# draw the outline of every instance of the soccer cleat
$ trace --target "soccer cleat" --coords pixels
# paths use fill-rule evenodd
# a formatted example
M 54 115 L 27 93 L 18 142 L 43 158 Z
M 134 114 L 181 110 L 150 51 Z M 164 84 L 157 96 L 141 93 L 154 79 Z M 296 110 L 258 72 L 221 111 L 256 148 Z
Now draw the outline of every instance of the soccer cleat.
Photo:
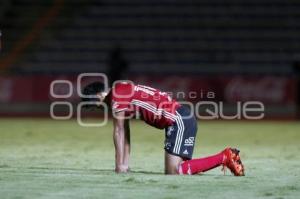
M 224 156 L 223 163 L 222 162 L 223 167 L 222 171 L 223 170 L 225 174 L 225 168 L 227 167 L 231 172 L 232 173 L 236 176 L 244 176 L 245 174 L 244 170 L 244 166 L 241 161 L 239 154 L 240 151 L 238 149 L 232 148 L 226 148 L 223 152 Z

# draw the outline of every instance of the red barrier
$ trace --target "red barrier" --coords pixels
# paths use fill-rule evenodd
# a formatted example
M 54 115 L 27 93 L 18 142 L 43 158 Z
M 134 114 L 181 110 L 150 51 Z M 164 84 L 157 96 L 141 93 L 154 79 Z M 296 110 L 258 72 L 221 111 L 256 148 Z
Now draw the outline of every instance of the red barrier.
M 266 104 L 278 105 L 283 106 L 288 104 L 293 106 L 296 102 L 296 80 L 288 77 L 272 76 L 261 76 L 251 77 L 239 76 L 235 76 L 223 77 L 219 76 L 215 77 L 194 77 L 182 76 L 184 77 L 172 76 L 167 78 L 163 77 L 154 77 L 141 76 L 132 78 L 134 81 L 143 84 L 152 85 L 167 91 L 173 91 L 173 93 L 184 91 L 188 100 L 194 102 L 202 100 L 222 101 L 228 103 L 235 103 L 238 101 L 244 102 L 249 101 L 260 101 Z
M 259 101 L 273 109 L 287 107 L 293 107 L 290 109 L 295 109 L 296 105 L 296 80 L 285 76 L 242 76 L 238 75 L 228 76 L 167 76 L 147 76 L 142 75 L 129 77 L 136 83 L 143 84 L 159 88 L 164 91 L 170 92 L 174 97 L 180 100 L 184 100 L 196 103 L 200 101 L 221 101 L 225 104 L 233 104 L 237 102 L 255 101 Z M 0 105 L 19 104 L 31 104 L 44 103 L 49 105 L 52 101 L 63 101 L 78 102 L 80 99 L 77 93 L 77 76 L 64 75 L 58 76 L 42 75 L 44 76 L 0 76 Z M 72 86 L 71 90 L 72 94 L 71 97 L 64 99 L 60 98 L 58 99 L 50 95 L 50 84 L 55 80 L 66 80 L 70 82 Z M 59 95 L 69 93 L 69 84 L 57 84 L 54 88 L 54 93 Z M 294 117 L 296 111 L 291 110 L 284 114 L 288 117 Z M 282 113 L 274 111 L 273 115 L 281 117 Z M 92 80 L 84 80 L 83 85 L 87 82 Z M 0 114 L 4 114 L 0 107 Z

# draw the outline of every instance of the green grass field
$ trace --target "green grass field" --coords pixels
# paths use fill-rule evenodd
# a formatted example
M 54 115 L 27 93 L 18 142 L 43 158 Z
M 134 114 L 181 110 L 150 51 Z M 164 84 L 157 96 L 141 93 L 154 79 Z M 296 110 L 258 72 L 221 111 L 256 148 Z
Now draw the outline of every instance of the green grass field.
M 219 168 L 201 175 L 189 176 L 164 176 L 163 171 L 163 145 L 164 133 L 137 121 L 131 122 L 132 138 L 131 174 L 117 174 L 113 173 L 114 165 L 114 155 L 111 125 L 101 128 L 87 128 L 79 127 L 75 121 L 54 121 L 46 119 L 0 119 L 0 198 L 104 198 L 163 198 L 167 199 L 176 198 L 274 198 L 299 198 L 300 192 L 300 124 L 293 122 L 200 122 L 194 157 L 200 157 L 217 152 L 228 146 L 234 146 L 241 149 L 241 155 L 246 167 L 246 177 L 234 177 L 228 172 L 225 177 Z

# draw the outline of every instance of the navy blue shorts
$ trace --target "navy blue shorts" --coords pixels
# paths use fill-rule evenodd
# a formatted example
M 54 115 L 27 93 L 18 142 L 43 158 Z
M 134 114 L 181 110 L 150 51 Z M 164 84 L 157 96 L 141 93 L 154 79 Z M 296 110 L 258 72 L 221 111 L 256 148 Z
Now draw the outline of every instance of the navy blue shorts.
M 194 148 L 195 140 L 197 132 L 197 121 L 193 113 L 192 114 L 189 108 L 184 106 L 181 106 L 177 109 L 176 114 L 176 119 L 173 125 L 166 128 L 165 131 L 165 149 L 168 153 L 182 157 L 184 159 L 192 159 L 193 152 Z

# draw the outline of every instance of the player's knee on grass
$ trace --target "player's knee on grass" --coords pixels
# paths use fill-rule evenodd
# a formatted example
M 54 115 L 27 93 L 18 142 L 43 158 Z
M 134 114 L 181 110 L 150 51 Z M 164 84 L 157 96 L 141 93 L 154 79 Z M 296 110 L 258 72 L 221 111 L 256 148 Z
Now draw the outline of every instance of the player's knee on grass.
M 173 175 L 178 174 L 178 168 L 181 163 L 184 160 L 181 157 L 173 155 L 167 152 L 165 152 L 165 174 Z
M 177 169 L 178 171 L 177 167 L 178 168 L 177 164 L 176 166 L 174 165 L 175 166 L 170 166 L 165 168 L 165 174 L 170 175 L 174 175 L 178 174 Z

